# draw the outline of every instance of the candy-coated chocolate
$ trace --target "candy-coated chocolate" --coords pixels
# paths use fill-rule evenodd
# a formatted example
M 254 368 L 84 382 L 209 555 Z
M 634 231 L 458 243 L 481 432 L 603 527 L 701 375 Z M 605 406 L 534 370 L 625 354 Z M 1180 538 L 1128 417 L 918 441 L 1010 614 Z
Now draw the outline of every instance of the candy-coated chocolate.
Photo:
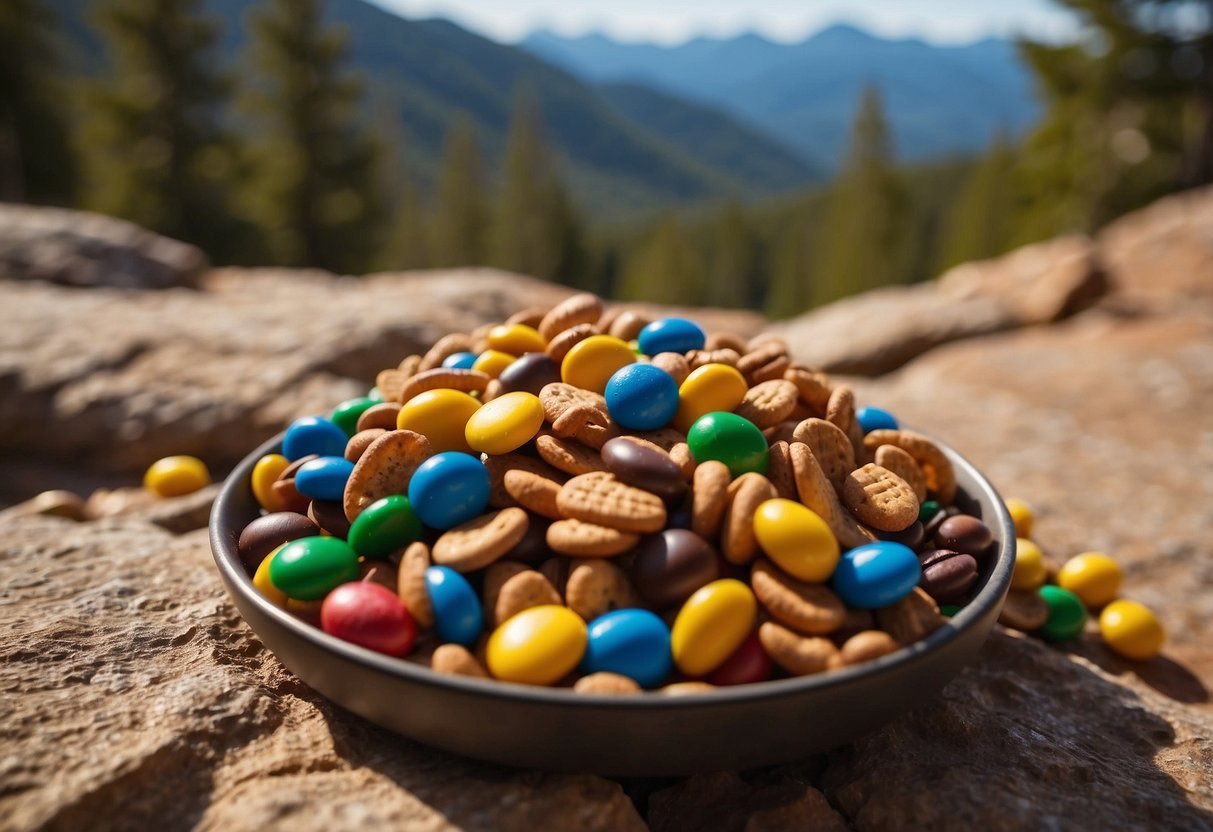
M 490 489 L 488 472 L 478 458 L 459 452 L 442 452 L 424 461 L 413 474 L 408 489 L 408 498 L 413 510 L 423 523 L 430 528 L 446 530 L 479 516 L 487 508 Z
M 290 424 L 284 434 L 282 444 L 282 454 L 290 460 L 294 461 L 311 454 L 322 456 L 342 456 L 349 437 L 344 431 L 330 420 L 319 417 L 310 416 L 297 419 Z
M 1033 526 L 1034 516 L 1031 508 L 1025 501 L 1015 498 L 1005 499 L 1005 505 L 1011 517 L 1016 530 L 1017 537 L 1030 539 Z
M 294 512 L 274 512 L 255 519 L 242 530 L 238 539 L 237 548 L 240 558 L 248 569 L 257 570 L 264 559 L 274 550 L 285 543 L 301 538 L 320 535 L 321 529 L 316 523 L 304 515 Z
M 381 403 L 385 400 L 382 392 L 376 385 L 367 392 L 367 398 L 369 398 L 376 403 Z
M 421 537 L 422 527 L 406 496 L 392 494 L 373 503 L 361 512 L 350 526 L 347 541 L 358 555 L 365 558 L 384 558 L 392 551 L 403 547 Z
M 709 683 L 719 686 L 727 686 L 760 682 L 771 679 L 774 667 L 774 663 L 763 647 L 757 631 L 749 635 L 729 658 L 708 677 Z
M 941 512 L 942 508 L 941 504 L 935 500 L 925 500 L 920 503 L 919 518 L 920 522 L 927 524 Z
M 669 317 L 654 321 L 643 328 L 636 339 L 639 352 L 652 357 L 662 352 L 686 353 L 690 351 L 703 349 L 706 339 L 703 329 L 697 324 L 685 318 Z
M 253 579 L 254 587 L 275 606 L 285 607 L 288 601 L 286 594 L 274 586 L 270 578 L 270 567 L 272 561 L 283 546 L 279 546 L 266 556 L 257 567 Z
M 655 430 L 669 424 L 679 407 L 679 389 L 673 378 L 666 372 L 650 364 L 634 363 L 621 368 L 610 377 L 605 388 L 605 397 L 609 413 L 613 420 L 623 427 L 632 430 Z
M 1063 642 L 1076 637 L 1082 633 L 1087 617 L 1086 610 L 1081 600 L 1071 592 L 1058 586 L 1047 585 L 1040 587 L 1037 591 L 1048 607 L 1049 611 L 1048 619 L 1038 632 L 1047 640 L 1053 642 Z
M 757 612 L 757 602 L 749 586 L 735 579 L 725 578 L 710 583 L 696 591 L 685 603 L 675 619 L 671 632 L 671 649 L 675 665 L 682 673 L 692 677 L 701 677 L 710 673 L 724 663 L 738 648 L 754 628 Z
M 1159 652 L 1165 640 L 1165 633 L 1153 612 L 1146 606 L 1136 601 L 1125 599 L 1110 602 L 1100 614 L 1099 623 L 1101 634 L 1106 644 L 1113 650 L 1128 659 L 1142 661 L 1152 658 Z
M 943 604 L 964 601 L 978 577 L 978 566 L 975 558 L 970 555 L 949 550 L 934 550 L 922 553 L 919 558 L 922 571 L 919 586 L 938 603 Z
M 560 366 L 553 358 L 541 351 L 523 354 L 502 371 L 498 378 L 503 392 L 525 392 L 538 395 L 545 385 L 561 381 Z
M 335 407 L 329 418 L 335 424 L 349 437 L 353 436 L 357 431 L 357 426 L 360 416 L 368 409 L 378 403 L 370 398 L 365 396 L 344 401 Z
M 1118 563 L 1108 555 L 1098 552 L 1086 552 L 1075 556 L 1066 562 L 1058 572 L 1057 583 L 1064 588 L 1074 593 L 1089 607 L 1098 608 L 1114 600 L 1118 595 L 1123 577 L 1123 573 Z
M 735 368 L 724 364 L 710 363 L 693 370 L 679 386 L 679 407 L 674 418 L 674 427 L 686 434 L 695 422 L 705 414 L 716 411 L 732 411 L 741 403 L 748 390 L 748 385 L 741 373 Z
M 301 495 L 317 500 L 342 500 L 346 483 L 355 465 L 342 456 L 322 456 L 303 464 L 295 475 L 295 487 Z
M 387 655 L 402 657 L 412 650 L 416 639 L 416 626 L 410 614 L 396 594 L 379 584 L 369 581 L 355 581 L 338 586 L 325 597 L 320 612 L 321 627 L 327 633 L 341 639 Z
M 888 411 L 875 407 L 862 407 L 856 410 L 856 418 L 861 429 L 865 434 L 874 430 L 883 429 L 895 430 L 899 429 L 899 424 L 896 418 Z
M 624 483 L 646 490 L 660 497 L 669 504 L 681 500 L 686 494 L 688 488 L 680 468 L 666 453 L 630 440 L 626 437 L 617 437 L 606 442 L 601 449 L 601 457 L 608 470 Z
M 507 453 L 520 447 L 533 439 L 543 425 L 544 411 L 540 399 L 532 393 L 519 391 L 503 394 L 482 405 L 468 420 L 465 427 L 465 438 L 468 445 L 475 451 L 496 455 Z
M 1019 538 L 1016 542 L 1016 552 L 1014 569 L 1011 581 L 1011 589 L 1034 589 L 1044 584 L 1047 577 L 1047 572 L 1043 553 L 1037 545 L 1030 540 Z
M 645 536 L 635 550 L 631 570 L 633 583 L 642 600 L 659 610 L 671 608 L 689 598 L 695 591 L 717 579 L 720 567 L 718 554 L 709 543 L 688 529 L 668 528 L 658 534 Z
M 321 529 L 321 533 L 327 533 L 347 540 L 351 524 L 345 512 L 343 502 L 339 500 L 310 500 L 306 513 L 307 517 L 315 523 Z
M 156 460 L 146 471 L 143 479 L 145 488 L 160 497 L 172 497 L 185 495 L 199 490 L 210 483 L 210 475 L 205 463 L 196 457 L 184 455 L 175 455 Z
M 292 599 L 308 601 L 321 599 L 330 591 L 341 584 L 358 579 L 358 557 L 346 542 L 333 537 L 315 536 L 291 541 L 278 550 L 269 568 L 269 575 L 272 585 Z
M 553 684 L 577 667 L 585 652 L 587 643 L 587 627 L 582 618 L 566 607 L 555 605 L 542 605 L 523 610 L 499 626 L 488 639 L 486 658 L 489 671 L 497 679 L 524 684 L 545 685 Z
M 477 357 L 476 353 L 468 352 L 456 352 L 446 357 L 443 361 L 441 367 L 451 369 L 472 369 Z
M 469 648 L 474 644 L 483 627 L 483 615 L 480 601 L 475 591 L 464 576 L 446 566 L 430 566 L 424 573 L 425 585 L 434 620 L 434 629 L 442 641 L 460 644 Z
M 466 440 L 465 429 L 468 421 L 482 405 L 479 401 L 467 393 L 450 389 L 442 388 L 416 394 L 402 407 L 397 417 L 397 427 L 425 435 L 435 453 L 454 451 L 471 452 Z
M 562 382 L 603 394 L 608 381 L 616 371 L 635 362 L 636 355 L 626 341 L 607 335 L 593 335 L 575 344 L 565 356 L 561 364 Z
M 496 350 L 489 349 L 481 353 L 472 364 L 472 369 L 485 373 L 491 378 L 496 378 L 517 359 L 515 355 Z
M 955 617 L 963 608 L 962 606 L 954 604 L 944 604 L 940 606 L 941 614 L 949 618 Z
M 537 330 L 532 327 L 522 324 L 502 325 L 491 327 L 486 336 L 486 340 L 489 348 L 514 356 L 520 356 L 526 353 L 540 353 L 546 349 L 547 343 Z
M 660 686 L 669 675 L 673 666 L 670 650 L 670 631 L 663 620 L 648 610 L 629 608 L 609 612 L 595 619 L 588 625 L 586 650 L 580 664 L 580 670 L 586 674 L 604 671 L 616 673 L 629 677 L 642 687 L 649 688 Z
M 263 456 L 255 463 L 250 479 L 250 483 L 255 499 L 262 508 L 269 512 L 276 512 L 286 510 L 285 501 L 273 490 L 273 485 L 290 464 L 289 460 L 281 454 L 268 454 Z
M 963 514 L 956 514 L 945 519 L 938 527 L 934 535 L 934 543 L 939 548 L 944 548 L 969 554 L 981 561 L 992 545 L 993 539 L 992 531 L 978 518 Z
M 741 416 L 726 412 L 710 412 L 697 419 L 687 433 L 688 446 L 697 463 L 713 460 L 721 461 L 727 466 L 733 479 L 747 472 L 766 473 L 769 457 L 767 441 L 761 430 L 753 423 Z
M 787 573 L 800 580 L 812 583 L 820 583 L 828 580 L 837 565 L 840 555 L 839 544 L 829 527 L 821 517 L 799 502 L 777 497 L 760 504 L 754 516 L 754 531 L 759 544 L 767 555 Z
M 921 567 L 914 552 L 902 544 L 886 541 L 877 541 L 854 548 L 843 554 L 833 574 L 831 586 L 847 605 L 863 609 L 875 609 L 891 605 L 912 592 L 921 577 Z

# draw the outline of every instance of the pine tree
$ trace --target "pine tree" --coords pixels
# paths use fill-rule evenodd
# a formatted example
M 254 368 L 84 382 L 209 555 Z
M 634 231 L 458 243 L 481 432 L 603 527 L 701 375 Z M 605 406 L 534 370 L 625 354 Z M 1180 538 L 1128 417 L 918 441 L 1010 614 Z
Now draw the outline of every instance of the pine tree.
M 388 137 L 390 151 L 386 155 L 389 161 L 385 166 L 384 181 L 393 183 L 390 194 L 390 219 L 382 249 L 376 260 L 376 268 L 389 271 L 423 269 L 429 266 L 429 257 L 425 211 L 419 188 L 409 168 L 405 130 L 398 124 L 387 122 L 381 126 L 381 134 Z
M 577 251 L 580 221 L 557 173 L 555 161 L 544 139 L 542 119 L 533 89 L 524 85 L 516 97 L 502 169 L 502 180 L 493 218 L 489 262 L 498 267 L 547 279 L 563 277 L 569 280 L 568 270 L 579 256 Z
M 62 105 L 64 91 L 56 73 L 58 55 L 53 41 L 55 24 L 54 15 L 38 0 L 5 0 L 0 6 L 0 200 L 61 203 L 71 202 L 75 177 L 75 166 Z
M 1075 44 L 1022 43 L 1020 52 L 1033 71 L 1046 104 L 1046 114 L 1028 140 L 1016 178 L 1026 204 L 1017 222 L 1017 240 L 1036 239 L 1069 230 L 1090 230 L 1171 190 L 1213 181 L 1213 3 L 1177 3 L 1172 0 L 1059 0 L 1077 15 L 1088 38 Z M 1184 14 L 1185 9 L 1205 14 L 1203 29 L 1193 28 L 1194 17 Z
M 734 308 L 751 308 L 763 302 L 759 285 L 758 245 L 739 202 L 734 199 L 727 202 L 712 226 L 711 257 L 708 268 L 704 302 L 714 306 Z
M 218 24 L 201 13 L 202 0 L 112 0 L 98 10 L 98 22 L 105 35 L 114 73 L 110 79 L 89 89 L 88 101 L 92 117 L 81 142 L 88 170 L 87 205 L 177 238 L 197 243 L 219 261 L 232 257 L 241 239 L 231 211 L 231 190 L 235 169 L 235 149 L 231 135 L 221 126 L 229 82 L 214 71 L 214 48 L 219 32 Z
M 812 296 L 814 305 L 903 280 L 900 268 L 908 224 L 903 212 L 905 205 L 903 189 L 894 171 L 890 140 L 879 95 L 873 88 L 864 91 L 853 127 L 847 162 L 833 189 L 829 210 L 815 265 Z
M 655 227 L 644 244 L 628 258 L 616 291 L 620 299 L 669 304 L 701 304 L 703 299 L 702 264 L 696 252 L 684 235 L 675 215 L 667 214 Z
M 345 273 L 362 273 L 371 264 L 381 241 L 386 211 L 380 184 L 381 145 L 360 128 L 361 83 L 341 68 L 347 52 L 343 32 L 324 26 L 321 0 L 272 0 L 250 12 L 254 62 L 261 72 L 260 85 L 251 102 L 262 141 L 257 149 L 258 168 L 263 174 L 252 183 L 250 198 L 269 234 L 275 258 L 285 264 L 314 266 Z
M 430 234 L 430 265 L 441 267 L 481 264 L 485 262 L 486 252 L 487 210 L 484 193 L 484 171 L 472 123 L 466 116 L 460 116 L 453 123 L 446 135 Z
M 1004 136 L 999 134 L 968 176 L 960 192 L 949 209 L 943 224 L 935 272 L 940 273 L 954 264 L 996 256 L 1006 250 L 1010 239 L 1015 205 L 1013 180 L 1016 161 L 1014 152 Z
M 810 306 L 814 257 L 812 221 L 808 211 L 801 206 L 794 213 L 777 241 L 773 261 L 772 275 L 765 300 L 765 312 L 773 319 L 787 318 L 804 312 Z

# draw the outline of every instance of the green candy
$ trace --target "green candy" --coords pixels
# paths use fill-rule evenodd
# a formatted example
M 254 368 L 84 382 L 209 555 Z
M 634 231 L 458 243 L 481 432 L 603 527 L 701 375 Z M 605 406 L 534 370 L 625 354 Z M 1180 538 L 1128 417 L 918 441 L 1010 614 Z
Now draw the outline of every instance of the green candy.
M 1038 632 L 1049 642 L 1063 642 L 1076 637 L 1083 631 L 1087 616 L 1085 606 L 1075 594 L 1058 586 L 1046 585 L 1038 590 L 1040 596 L 1047 604 L 1049 611 L 1048 619 Z
M 939 502 L 934 500 L 926 500 L 921 503 L 918 517 L 919 521 L 926 523 L 934 517 L 941 510 L 941 506 Z
M 688 433 L 687 440 L 691 453 L 698 464 L 708 460 L 717 460 L 726 464 L 734 478 L 745 472 L 765 473 L 768 463 L 768 443 L 761 430 L 754 424 L 743 417 L 733 413 L 719 411 L 705 414 L 695 421 Z
M 377 402 L 367 396 L 351 399 L 340 403 L 332 412 L 330 420 L 343 430 L 347 436 L 353 436 L 357 431 L 357 423 L 362 414 Z
M 400 495 L 394 495 L 380 499 L 366 508 L 352 523 L 347 538 L 349 546 L 360 556 L 370 558 L 383 558 L 392 551 L 420 538 L 422 531 L 422 525 L 412 508 L 407 497 Z
M 286 544 L 278 551 L 270 565 L 269 576 L 271 584 L 290 598 L 298 600 L 317 600 L 322 598 L 330 591 L 340 585 L 357 579 L 359 574 L 358 556 L 348 544 L 338 538 L 315 536 L 301 538 Z
M 959 613 L 962 608 L 961 606 L 949 604 L 945 604 L 940 607 L 941 614 L 949 618 L 955 617 L 956 614 Z
M 371 388 L 368 392 L 366 398 L 369 398 L 374 403 L 382 403 L 384 399 L 382 391 L 381 392 L 377 386 Z

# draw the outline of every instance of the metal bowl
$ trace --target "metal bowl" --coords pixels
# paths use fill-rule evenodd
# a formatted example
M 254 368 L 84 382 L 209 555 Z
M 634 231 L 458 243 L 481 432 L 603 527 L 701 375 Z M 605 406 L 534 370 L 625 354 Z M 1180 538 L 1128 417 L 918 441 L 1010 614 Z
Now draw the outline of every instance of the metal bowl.
M 949 447 L 939 444 L 955 467 L 959 487 L 957 506 L 983 519 L 995 534 L 995 548 L 984 564 L 974 600 L 931 636 L 902 650 L 864 664 L 821 674 L 726 688 L 683 697 L 652 694 L 613 697 L 437 674 L 422 666 L 383 655 L 336 638 L 276 607 L 256 590 L 237 553 L 238 533 L 260 513 L 249 484 L 252 467 L 261 456 L 279 451 L 281 435 L 260 446 L 237 466 L 223 486 L 210 518 L 210 542 L 223 583 L 248 625 L 287 668 L 324 696 L 362 717 L 422 743 L 474 758 L 514 766 L 619 776 L 682 776 L 700 772 L 747 768 L 786 762 L 844 745 L 933 697 L 979 650 L 996 620 L 1013 571 L 1015 534 L 1012 520 L 993 486 L 969 463 Z

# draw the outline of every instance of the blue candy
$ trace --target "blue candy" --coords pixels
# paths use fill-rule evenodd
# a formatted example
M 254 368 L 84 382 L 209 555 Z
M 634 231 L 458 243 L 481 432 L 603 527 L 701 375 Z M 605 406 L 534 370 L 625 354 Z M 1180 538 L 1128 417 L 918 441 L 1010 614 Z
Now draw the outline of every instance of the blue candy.
M 882 409 L 874 407 L 863 407 L 856 410 L 856 418 L 860 427 L 865 434 L 878 429 L 886 429 L 895 430 L 899 429 L 899 423 L 891 413 Z
M 635 363 L 621 368 L 610 377 L 605 388 L 605 397 L 610 417 L 620 425 L 631 430 L 654 430 L 665 426 L 674 418 L 679 406 L 679 387 L 671 375 L 650 364 Z
M 434 619 L 434 627 L 442 641 L 455 643 L 470 647 L 474 644 L 483 627 L 483 618 L 480 601 L 475 591 L 462 575 L 446 566 L 430 566 L 424 573 L 426 588 Z
M 339 501 L 343 499 L 346 484 L 354 468 L 354 464 L 340 456 L 323 456 L 303 464 L 295 474 L 295 486 L 299 494 L 317 500 Z
M 411 478 L 408 490 L 409 501 L 415 513 L 426 526 L 436 529 L 446 530 L 477 517 L 486 510 L 490 489 L 489 473 L 479 459 L 465 453 L 452 451 L 437 454 L 424 461 L 416 470 Z
M 593 620 L 587 628 L 587 645 L 580 666 L 583 673 L 606 671 L 627 676 L 643 687 L 650 688 L 662 684 L 671 672 L 673 665 L 670 644 L 670 631 L 661 618 L 648 610 L 629 608 L 609 612 Z
M 343 430 L 330 420 L 319 417 L 302 417 L 292 422 L 285 432 L 282 443 L 282 454 L 289 460 L 294 461 L 311 454 L 342 457 L 349 438 Z
M 904 544 L 888 541 L 879 541 L 856 547 L 843 554 L 834 572 L 831 582 L 834 591 L 847 605 L 862 609 L 874 609 L 890 605 L 909 594 L 919 582 L 922 569 L 914 552 Z
M 446 357 L 442 363 L 442 367 L 456 369 L 471 369 L 477 358 L 477 354 L 470 352 L 456 352 Z
M 671 317 L 654 321 L 643 328 L 637 337 L 639 348 L 643 354 L 651 356 L 664 352 L 684 353 L 688 351 L 702 349 L 706 339 L 704 331 L 692 321 L 683 318 Z

